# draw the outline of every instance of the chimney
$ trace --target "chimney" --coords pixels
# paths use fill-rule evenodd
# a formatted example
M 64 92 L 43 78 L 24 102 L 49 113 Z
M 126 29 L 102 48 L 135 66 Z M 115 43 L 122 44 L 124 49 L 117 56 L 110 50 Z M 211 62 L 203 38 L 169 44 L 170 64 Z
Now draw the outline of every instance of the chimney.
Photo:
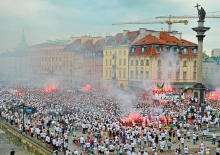
M 123 30 L 123 36 L 124 36 L 129 32 L 131 31 L 127 30 Z
M 94 37 L 92 38 L 93 42 L 93 45 L 98 41 L 103 38 L 101 37 Z
M 146 34 L 146 28 L 139 28 L 140 34 Z
M 79 39 L 79 37 L 70 37 L 70 45 L 72 43 L 77 39 Z
M 88 36 L 81 36 L 81 42 L 83 43 L 91 37 Z

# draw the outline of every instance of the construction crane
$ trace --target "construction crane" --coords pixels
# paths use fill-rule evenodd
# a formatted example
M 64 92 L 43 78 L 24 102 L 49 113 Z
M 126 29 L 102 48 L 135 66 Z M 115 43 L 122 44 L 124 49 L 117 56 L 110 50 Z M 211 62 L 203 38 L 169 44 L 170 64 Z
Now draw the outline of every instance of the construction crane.
M 199 18 L 198 15 L 193 15 L 195 16 L 191 15 L 179 16 L 174 16 L 171 15 L 167 16 L 160 16 L 156 17 L 156 19 L 161 18 L 168 18 L 169 20 L 167 21 L 171 21 L 172 18 L 184 18 L 182 19 L 187 18 Z M 220 18 L 220 15 L 208 15 L 206 16 L 204 17 L 206 18 Z M 169 27 L 170 29 L 172 28 L 170 27 Z M 171 24 L 170 25 L 171 27 Z
M 169 18 L 169 20 L 163 21 L 159 21 L 145 22 L 126 22 L 118 23 L 114 23 L 111 25 L 116 25 L 131 24 L 165 24 L 165 22 L 168 26 L 168 32 L 171 32 L 171 25 L 173 24 L 180 23 L 184 23 L 186 26 L 188 24 L 188 20 L 175 20 L 171 21 Z

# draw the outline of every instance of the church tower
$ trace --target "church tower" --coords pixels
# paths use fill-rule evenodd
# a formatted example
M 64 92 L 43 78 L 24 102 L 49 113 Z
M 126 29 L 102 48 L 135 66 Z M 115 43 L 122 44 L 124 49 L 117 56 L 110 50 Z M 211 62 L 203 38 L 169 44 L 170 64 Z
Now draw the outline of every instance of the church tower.
M 23 30 L 23 34 L 21 40 L 21 41 L 18 46 L 18 49 L 21 50 L 25 50 L 27 48 L 28 44 L 25 42 L 24 29 Z

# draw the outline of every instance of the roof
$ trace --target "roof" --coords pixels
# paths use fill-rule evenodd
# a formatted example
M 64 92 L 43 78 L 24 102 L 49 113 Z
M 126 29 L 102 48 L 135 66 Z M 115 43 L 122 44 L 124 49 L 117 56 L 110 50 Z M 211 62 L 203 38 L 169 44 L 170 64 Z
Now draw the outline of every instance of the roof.
M 68 45 L 61 51 L 64 52 L 71 52 L 75 50 L 77 50 L 75 49 L 81 45 L 81 39 L 76 39 L 74 42 L 69 45 Z
M 201 60 L 204 62 L 216 62 L 213 58 L 209 57 L 205 57 Z
M 194 54 L 191 48 L 187 48 L 187 52 L 184 54 L 182 54 L 181 50 L 183 50 L 179 47 L 186 47 L 188 46 L 193 47 L 197 47 L 197 44 L 191 42 L 183 39 L 179 39 L 174 36 L 172 36 L 167 32 L 159 32 L 159 39 L 151 34 L 148 35 L 142 39 L 134 43 L 132 46 L 134 46 L 136 49 L 134 53 L 130 53 L 131 56 L 135 56 L 154 55 L 158 55 L 158 57 L 161 53 L 165 53 L 166 51 L 166 46 L 170 46 L 170 49 L 174 50 L 174 48 L 180 48 L 180 50 L 179 52 L 175 52 L 175 54 L 179 54 L 181 58 L 182 57 L 187 56 L 195 57 L 198 55 Z M 162 47 L 162 52 L 160 53 L 158 53 L 156 48 L 158 45 Z M 145 51 L 143 53 L 141 50 L 142 47 L 145 47 Z
M 197 44 L 190 42 L 186 40 L 182 39 L 181 40 L 173 36 L 169 35 L 169 33 L 165 32 L 159 32 L 160 34 L 160 39 L 159 39 L 154 36 L 152 36 L 152 34 L 147 35 L 147 36 L 133 44 L 134 45 L 141 45 L 154 44 L 171 45 L 188 46 L 197 46 Z
M 52 41 L 54 40 L 49 40 L 46 42 L 34 45 L 33 45 L 29 47 L 41 46 L 45 46 L 58 45 L 63 45 L 70 41 L 71 40 L 64 40 L 66 39 L 62 40 L 57 40 L 59 39 L 56 40 Z
M 9 57 L 24 57 L 24 58 L 28 56 L 28 53 L 24 50 L 16 50 L 14 51 L 10 52 L 12 51 L 7 51 L 0 54 L 1 59 L 2 58 Z
M 123 36 L 123 33 L 118 33 L 114 36 L 110 36 L 107 41 L 106 44 L 107 45 L 111 45 L 111 40 L 115 40 L 116 42 L 114 43 L 119 44 L 127 44 L 127 43 L 131 44 L 139 34 L 140 33 L 139 29 L 138 31 L 134 31 L 128 32 Z M 125 42 L 126 37 L 128 40 L 129 38 L 129 42 Z

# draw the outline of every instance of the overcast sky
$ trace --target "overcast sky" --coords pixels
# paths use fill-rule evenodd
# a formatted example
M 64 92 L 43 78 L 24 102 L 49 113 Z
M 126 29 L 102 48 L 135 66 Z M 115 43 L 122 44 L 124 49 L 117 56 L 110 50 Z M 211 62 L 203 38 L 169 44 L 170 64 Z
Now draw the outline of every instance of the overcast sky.
M 167 20 L 165 19 L 153 19 L 157 16 L 166 15 L 197 15 L 197 10 L 193 7 L 196 5 L 196 1 L 192 0 L 0 0 L 0 20 L 1 18 L 0 27 L 0 52 L 6 49 L 10 49 L 17 46 L 21 38 L 23 27 L 25 30 L 25 34 L 27 45 L 32 45 L 50 40 L 68 38 L 73 35 L 74 36 L 90 35 L 94 36 L 110 34 L 113 35 L 124 30 L 136 30 L 140 28 L 145 28 L 153 30 L 161 30 L 162 27 L 165 31 L 169 27 L 165 24 L 145 25 L 112 25 L 112 23 L 119 22 L 126 22 L 150 19 L 146 21 L 156 21 Z M 204 51 L 210 52 L 214 48 L 220 48 L 219 42 L 220 40 L 220 19 L 206 19 L 205 26 L 212 27 L 206 34 L 204 42 Z M 197 19 L 189 19 L 189 25 L 177 24 L 172 25 L 172 30 L 182 31 L 184 39 L 197 43 L 196 34 L 191 28 L 197 26 Z M 216 15 L 220 15 L 220 5 L 219 0 L 199 0 L 199 4 L 203 6 L 207 13 Z M 218 11 L 215 13 L 208 13 Z

